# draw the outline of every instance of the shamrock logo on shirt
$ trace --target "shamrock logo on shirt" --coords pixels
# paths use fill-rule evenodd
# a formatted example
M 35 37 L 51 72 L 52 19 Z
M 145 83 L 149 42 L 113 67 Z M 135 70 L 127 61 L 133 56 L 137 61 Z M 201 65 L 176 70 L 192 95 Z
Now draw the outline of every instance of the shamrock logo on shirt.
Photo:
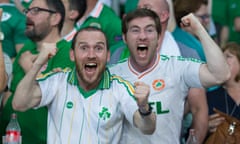
M 108 110 L 108 108 L 104 107 L 102 107 L 102 111 L 100 112 L 99 113 L 99 117 L 103 119 L 103 120 L 107 120 L 105 119 L 110 118 L 111 114 Z

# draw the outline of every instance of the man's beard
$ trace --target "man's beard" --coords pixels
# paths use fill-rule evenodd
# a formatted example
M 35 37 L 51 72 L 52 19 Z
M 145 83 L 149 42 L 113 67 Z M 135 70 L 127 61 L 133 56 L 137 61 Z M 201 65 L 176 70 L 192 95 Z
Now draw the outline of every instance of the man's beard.
M 99 84 L 101 80 L 103 75 L 106 68 L 105 66 L 102 70 L 101 68 L 97 75 L 94 75 L 95 79 L 89 80 L 89 78 L 85 77 L 87 75 L 84 75 L 83 70 L 81 70 L 79 66 L 77 64 L 75 65 L 76 67 L 77 74 L 78 80 L 80 80 L 83 84 L 84 82 L 85 86 L 93 88 L 92 86 L 94 86 L 95 89 Z
M 47 35 L 46 32 L 42 31 L 44 32 L 38 33 L 37 33 L 35 29 L 31 30 L 26 30 L 25 33 L 26 36 L 33 41 L 36 42 L 43 40 L 46 36 Z

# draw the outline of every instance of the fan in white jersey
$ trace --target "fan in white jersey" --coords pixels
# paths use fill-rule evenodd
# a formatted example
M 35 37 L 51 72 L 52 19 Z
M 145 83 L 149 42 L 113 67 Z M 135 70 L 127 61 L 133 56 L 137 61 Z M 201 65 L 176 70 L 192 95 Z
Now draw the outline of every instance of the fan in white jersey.
M 36 107 L 48 106 L 48 144 L 64 144 L 68 143 L 75 144 L 75 143 L 84 144 L 88 143 L 93 144 L 118 144 L 122 134 L 122 130 L 124 117 L 135 127 L 140 129 L 145 134 L 151 134 L 155 131 L 156 115 L 151 112 L 151 108 L 148 104 L 149 86 L 139 81 L 134 83 L 134 87 L 127 81 L 116 75 L 111 75 L 106 67 L 110 55 L 105 34 L 100 29 L 92 27 L 88 27 L 81 30 L 75 35 L 70 53 L 71 59 L 76 62 L 76 67 L 72 70 L 64 70 L 61 72 L 52 72 L 42 75 L 38 75 L 37 82 L 35 79 L 41 66 L 50 58 L 54 56 L 57 52 L 57 48 L 46 47 L 42 50 L 30 70 L 19 84 L 16 91 L 13 102 L 14 109 L 23 111 L 32 107 Z
M 223 55 L 220 49 L 210 37 L 194 15 L 190 14 L 186 16 L 182 19 L 182 23 L 184 24 L 185 28 L 195 33 L 199 38 L 204 48 L 205 54 L 207 57 L 207 62 L 206 64 L 194 59 L 188 59 L 180 57 L 170 57 L 158 54 L 158 44 L 161 30 L 159 18 L 155 12 L 147 9 L 139 9 L 136 10 L 127 14 L 123 19 L 123 23 L 122 27 L 123 33 L 123 38 L 127 45 L 130 51 L 130 57 L 126 60 L 110 68 L 111 72 L 116 74 L 133 83 L 137 81 L 142 81 L 150 85 L 151 89 L 150 91 L 149 102 L 157 115 L 157 126 L 153 135 L 147 136 L 140 133 L 127 122 L 124 125 L 124 135 L 121 142 L 124 144 L 130 144 L 134 143 L 143 144 L 179 144 L 182 118 L 183 117 L 184 101 L 190 87 L 207 87 L 221 83 L 228 79 L 230 75 L 228 67 Z

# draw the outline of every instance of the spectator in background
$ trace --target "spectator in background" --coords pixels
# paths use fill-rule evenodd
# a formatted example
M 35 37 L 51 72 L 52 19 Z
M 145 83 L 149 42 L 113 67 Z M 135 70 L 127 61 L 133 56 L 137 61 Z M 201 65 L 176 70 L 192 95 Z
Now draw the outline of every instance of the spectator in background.
M 2 42 L 3 51 L 7 54 L 8 54 L 11 59 L 13 60 L 16 56 L 17 54 L 23 46 L 23 45 L 28 39 L 24 33 L 25 30 L 26 18 L 13 4 L 10 4 L 9 0 L 0 0 L 0 8 L 4 9 L 3 10 L 3 12 L 1 22 L 1 27 L 2 31 L 4 34 L 4 39 Z
M 81 28 L 89 26 L 94 26 L 102 29 L 107 36 L 108 42 L 109 40 L 110 49 L 110 53 L 112 53 L 119 47 L 115 45 L 117 45 L 121 46 L 123 44 L 122 40 L 121 25 L 121 20 L 119 16 L 109 7 L 97 0 L 87 0 L 87 9 L 84 15 L 77 23 L 77 28 Z
M 178 144 L 179 142 L 185 99 L 188 93 L 190 87 L 207 87 L 224 82 L 229 76 L 229 70 L 220 48 L 216 45 L 207 33 L 198 20 L 194 15 L 190 14 L 184 17 L 182 21 L 188 30 L 195 32 L 201 40 L 208 60 L 207 65 L 199 63 L 200 61 L 193 59 L 185 59 L 181 57 L 175 57 L 159 55 L 159 47 L 158 47 L 161 31 L 160 21 L 158 15 L 149 9 L 136 9 L 136 10 L 126 15 L 123 20 L 123 38 L 127 45 L 131 53 L 129 58 L 122 62 L 111 67 L 110 71 L 133 83 L 140 80 L 150 85 L 151 87 L 151 92 L 149 97 L 149 101 L 157 115 L 157 127 L 155 133 L 150 136 L 142 135 L 134 128 L 127 123 L 124 124 L 123 143 L 142 143 L 144 144 L 149 143 L 164 144 L 169 143 L 174 144 Z M 217 59 L 223 63 L 220 63 L 214 63 Z M 221 64 L 224 63 L 224 68 L 223 68 Z M 219 72 L 223 73 L 224 77 Z
M 209 34 L 214 40 L 217 44 L 219 44 L 217 39 L 216 28 L 213 22 L 213 20 L 211 14 L 211 9 L 208 7 L 211 7 L 212 3 L 212 0 L 202 0 L 202 2 L 200 6 L 194 13 L 199 19 L 203 26 L 205 27 Z
M 205 3 L 207 1 L 205 0 L 197 0 L 199 1 L 191 0 L 174 0 L 174 11 L 176 20 L 176 24 L 181 28 L 180 21 L 181 23 L 181 18 L 185 15 L 189 13 L 194 13 L 198 10 L 200 9 L 201 5 Z M 205 56 L 203 50 L 198 48 L 197 50 L 199 55 L 201 58 L 201 60 L 206 61 Z M 207 12 L 208 14 L 208 7 L 206 7 Z M 208 17 L 209 19 L 209 14 Z M 204 18 L 206 18 L 205 16 Z M 195 36 L 194 34 L 193 36 Z
M 3 56 L 4 57 L 0 56 L 0 68 L 1 66 L 0 74 L 1 72 L 0 77 L 1 75 L 0 80 L 1 81 L 0 88 L 0 116 L 1 118 L 2 104 L 2 98 L 5 91 L 8 90 L 9 86 L 10 86 L 10 82 L 12 75 L 12 62 L 9 56 L 1 51 L 3 50 L 1 49 L 0 55 L 4 54 L 3 55 Z
M 3 92 L 4 92 L 9 89 L 10 85 L 10 81 L 12 77 L 12 62 L 10 58 L 7 54 L 3 53 L 2 48 L 1 48 L 0 53 L 1 53 L 0 55 L 3 54 L 3 61 L 2 58 L 1 56 L 0 60 L 1 58 L 0 66 L 1 68 L 0 77 L 1 75 L 0 80 L 1 81 L 0 88 L 0 113 L 1 113 Z M 3 62 L 3 65 L 2 63 Z
M 63 28 L 61 32 L 61 36 L 67 41 L 71 41 L 75 34 L 79 29 L 76 26 L 77 21 L 83 16 L 85 12 L 87 7 L 86 0 L 62 0 L 63 3 L 65 8 L 65 18 Z
M 211 13 L 209 9 L 209 0 L 200 0 L 203 2 L 199 5 L 201 6 L 195 11 L 194 10 L 194 14 L 199 18 L 199 20 L 208 32 L 211 37 L 217 42 L 215 38 L 216 38 L 216 33 L 212 33 L 210 32 L 210 28 L 212 20 L 211 17 Z
M 1 45 L 0 48 L 1 46 L 0 51 L 0 68 L 1 66 L 0 71 L 0 116 L 1 118 L 2 109 L 3 105 L 2 107 L 2 101 L 3 95 L 8 89 L 10 85 L 10 81 L 12 76 L 12 62 L 9 56 L 3 52 L 2 47 Z
M 7 80 L 8 78 L 6 74 L 4 59 L 4 54 L 2 48 L 2 39 L 0 41 L 0 93 L 3 92 L 4 88 L 5 89 L 7 85 Z M 2 16 L 2 9 L 0 9 L 0 19 Z M 2 33 L 1 30 L 0 33 Z M 3 38 L 5 37 L 1 37 Z
M 212 91 L 207 92 L 207 98 L 209 109 L 209 120 L 208 129 L 209 133 L 215 132 L 217 128 L 224 120 L 224 118 L 220 116 L 213 111 L 213 107 L 227 114 L 240 120 L 240 90 L 240 46 L 235 42 L 228 42 L 222 49 L 227 62 L 230 68 L 231 76 L 222 86 Z
M 12 72 L 12 63 L 8 55 L 5 54 L 2 49 L 2 39 L 0 41 L 0 118 L 1 116 L 1 112 L 2 104 L 1 106 L 2 99 L 2 95 L 3 91 L 5 91 L 8 84 L 8 82 L 10 79 Z M 0 9 L 0 20 L 2 16 L 2 12 L 3 12 L 1 8 Z M 0 33 L 2 33 L 1 30 Z M 1 37 L 3 38 L 5 37 Z
M 2 93 L 6 88 L 8 84 L 8 80 L 10 79 L 11 75 L 12 63 L 9 57 L 9 56 L 4 53 L 3 54 L 2 47 L 1 45 L 0 52 L 0 68 L 1 66 L 0 71 L 0 93 Z M 1 105 L 0 103 L 0 108 L 1 106 Z M 1 99 L 0 101 L 1 102 Z
M 27 19 L 27 26 L 25 32 L 28 37 L 32 40 L 25 44 L 17 56 L 15 61 L 13 65 L 13 78 L 10 89 L 9 94 L 4 96 L 3 103 L 3 110 L 1 119 L 0 124 L 0 131 L 1 135 L 4 135 L 6 127 L 10 119 L 11 112 L 15 112 L 19 115 L 18 118 L 21 129 L 22 137 L 22 143 L 26 144 L 41 143 L 47 143 L 47 107 L 44 107 L 37 110 L 31 109 L 25 112 L 17 112 L 13 110 L 12 105 L 12 100 L 17 86 L 20 81 L 29 70 L 32 66 L 38 55 L 37 54 L 45 47 L 57 47 L 58 51 L 57 55 L 51 58 L 41 69 L 39 73 L 45 74 L 51 71 L 55 68 L 59 68 L 73 67 L 74 63 L 70 59 L 69 52 L 71 47 L 71 43 L 65 42 L 60 35 L 63 26 L 65 13 L 63 4 L 61 0 L 33 0 L 30 6 L 25 12 Z M 31 54 L 30 60 L 29 62 L 29 53 Z M 25 54 L 28 54 L 26 57 Z
M 63 5 L 64 3 L 65 11 L 65 18 L 63 24 L 62 31 L 61 29 L 61 34 L 60 34 L 63 39 L 69 42 L 71 42 L 75 34 L 78 30 L 76 26 L 76 22 L 84 15 L 86 8 L 86 0 L 62 0 Z M 28 53 L 30 52 L 26 52 L 21 56 L 25 58 L 21 58 L 24 59 L 25 59 L 23 63 L 21 59 L 20 59 L 22 63 L 21 63 L 24 68 L 27 69 L 31 68 L 31 65 L 33 61 L 32 62 L 31 57 L 35 57 L 34 54 Z M 27 62 L 26 60 L 28 59 L 29 61 Z

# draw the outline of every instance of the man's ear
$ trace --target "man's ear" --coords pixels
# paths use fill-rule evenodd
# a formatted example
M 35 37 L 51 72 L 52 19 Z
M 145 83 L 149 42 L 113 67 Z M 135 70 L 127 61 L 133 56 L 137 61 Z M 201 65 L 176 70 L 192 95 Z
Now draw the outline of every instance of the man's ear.
M 110 50 L 108 50 L 107 55 L 107 62 L 111 61 L 110 60 L 111 55 L 110 54 Z
M 169 12 L 167 11 L 162 11 L 160 17 L 161 24 L 162 23 L 167 22 L 169 18 Z
M 75 61 L 74 50 L 72 48 L 70 51 L 70 57 L 71 61 Z
M 126 44 L 126 35 L 124 34 L 122 34 L 122 38 L 125 44 Z
M 60 23 L 61 19 L 61 17 L 60 13 L 56 13 L 52 14 L 52 15 L 50 19 L 51 25 L 56 26 Z
M 69 18 L 73 21 L 76 21 L 77 17 L 78 19 L 79 13 L 77 10 L 71 10 L 69 14 Z

